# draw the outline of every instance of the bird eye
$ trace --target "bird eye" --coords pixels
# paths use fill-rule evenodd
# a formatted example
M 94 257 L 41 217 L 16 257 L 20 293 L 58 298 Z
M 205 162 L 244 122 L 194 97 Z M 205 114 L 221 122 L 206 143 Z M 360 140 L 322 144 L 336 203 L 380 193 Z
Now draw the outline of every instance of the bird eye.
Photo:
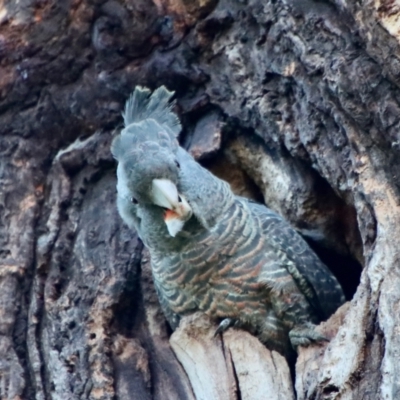
M 176 160 L 175 159 L 175 163 L 178 168 L 180 168 L 180 163 Z
M 131 200 L 131 203 L 136 204 L 134 205 L 138 204 L 138 202 L 136 198 L 132 197 L 131 196 L 130 202 Z
M 182 201 L 181 197 L 178 195 L 178 202 L 181 203 Z

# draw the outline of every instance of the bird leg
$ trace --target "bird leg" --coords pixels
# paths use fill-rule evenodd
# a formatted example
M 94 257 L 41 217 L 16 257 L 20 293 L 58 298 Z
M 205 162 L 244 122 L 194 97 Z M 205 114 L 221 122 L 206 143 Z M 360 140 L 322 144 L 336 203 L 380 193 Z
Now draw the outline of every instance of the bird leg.
M 219 334 L 224 332 L 230 327 L 234 325 L 236 321 L 234 319 L 230 318 L 224 318 L 220 323 L 214 334 L 214 338 L 215 337 Z
M 309 323 L 304 325 L 293 328 L 289 333 L 289 337 L 293 348 L 297 351 L 297 346 L 309 346 L 310 344 L 325 341 L 330 341 L 326 337 L 319 333 L 314 329 L 316 325 Z

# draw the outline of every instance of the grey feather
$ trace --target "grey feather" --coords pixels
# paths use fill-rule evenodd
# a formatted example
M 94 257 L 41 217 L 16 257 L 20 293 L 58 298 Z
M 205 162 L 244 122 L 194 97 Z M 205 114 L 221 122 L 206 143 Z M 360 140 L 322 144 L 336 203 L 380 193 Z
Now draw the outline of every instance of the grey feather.
M 154 120 L 171 134 L 173 138 L 177 137 L 181 129 L 181 125 L 179 120 L 172 110 L 173 103 L 169 102 L 174 93 L 175 92 L 169 91 L 162 85 L 151 94 L 149 89 L 138 86 L 134 91 L 126 103 L 125 109 L 123 115 L 125 127 L 126 129 L 132 124 L 138 124 L 143 121 L 150 119 Z
M 166 130 L 166 128 L 153 119 L 150 119 L 131 124 L 127 129 L 126 127 L 122 132 L 122 134 L 114 138 L 111 147 L 111 152 L 116 159 L 120 161 L 127 155 L 132 154 L 132 152 L 137 152 L 143 143 L 151 143 L 159 147 L 163 147 L 169 150 L 174 151 L 178 146 L 176 139 L 172 140 L 170 134 Z

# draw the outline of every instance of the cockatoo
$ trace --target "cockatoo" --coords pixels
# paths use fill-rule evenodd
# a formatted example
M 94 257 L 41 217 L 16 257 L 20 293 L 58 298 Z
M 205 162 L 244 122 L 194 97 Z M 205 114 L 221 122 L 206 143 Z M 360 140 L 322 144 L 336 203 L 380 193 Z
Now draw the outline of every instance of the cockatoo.
M 326 339 L 315 330 L 315 325 L 327 318 L 344 302 L 343 291 L 335 277 L 297 232 L 281 217 L 265 206 L 235 195 L 227 182 L 220 179 L 201 166 L 179 145 L 177 138 L 181 128 L 180 121 L 173 111 L 170 101 L 173 94 L 163 86 L 152 92 L 145 88 L 137 87 L 125 105 L 124 128 L 112 143 L 112 152 L 117 161 L 117 207 L 123 220 L 136 231 L 150 252 L 153 277 L 162 308 L 172 328 L 176 329 L 182 316 L 201 311 L 220 324 L 216 332 L 221 332 L 233 325 L 250 331 L 271 349 L 287 354 L 294 348 Z

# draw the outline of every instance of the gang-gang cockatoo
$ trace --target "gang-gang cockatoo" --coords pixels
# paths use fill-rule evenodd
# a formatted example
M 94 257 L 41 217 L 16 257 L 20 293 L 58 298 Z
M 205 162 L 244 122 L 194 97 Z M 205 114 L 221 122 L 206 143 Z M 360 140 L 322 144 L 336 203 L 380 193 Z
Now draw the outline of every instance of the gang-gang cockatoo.
M 150 252 L 154 283 L 164 312 L 172 328 L 176 328 L 182 316 L 201 311 L 220 323 L 218 333 L 233 325 L 249 330 L 271 349 L 287 354 L 294 348 L 325 339 L 314 329 L 316 324 L 330 316 L 344 301 L 343 291 L 336 279 L 303 239 L 286 221 L 265 206 L 234 195 L 228 183 L 216 177 L 200 165 L 178 144 L 177 137 L 181 128 L 179 120 L 171 109 L 170 98 L 174 94 L 162 86 L 152 93 L 146 88 L 137 87 L 126 104 L 124 115 L 124 129 L 113 141 L 112 152 L 118 163 L 117 204 L 120 215 L 131 228 L 136 230 Z

